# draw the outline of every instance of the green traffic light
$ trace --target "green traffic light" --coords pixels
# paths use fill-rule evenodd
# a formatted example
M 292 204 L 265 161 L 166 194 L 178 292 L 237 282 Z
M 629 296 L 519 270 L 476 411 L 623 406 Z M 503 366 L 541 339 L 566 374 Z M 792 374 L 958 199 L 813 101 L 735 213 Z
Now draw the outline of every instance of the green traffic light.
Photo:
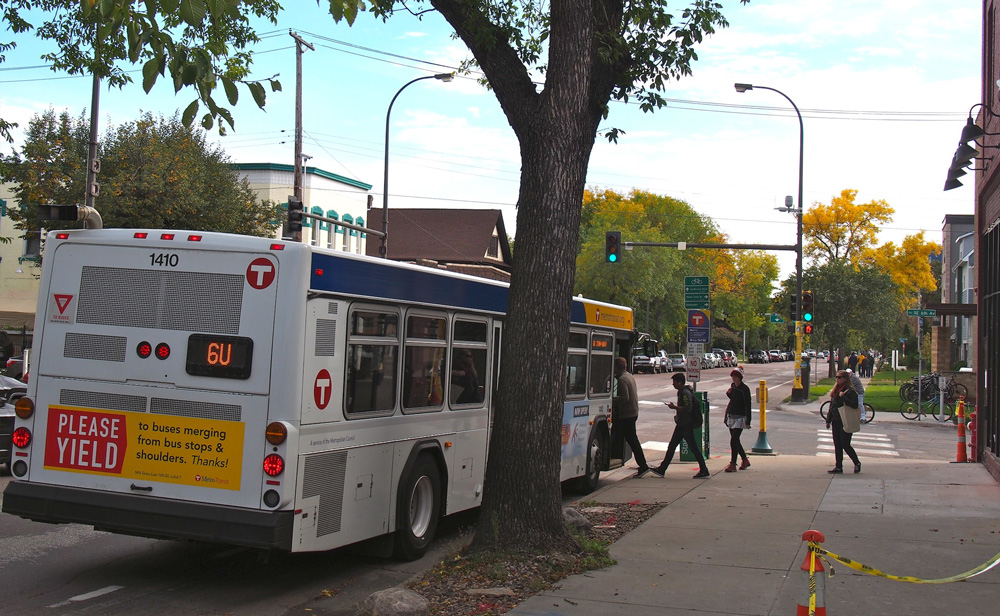
M 609 256 L 608 254 L 608 259 L 610 262 L 614 262 L 617 261 L 617 255 L 615 254 L 610 254 Z
M 812 314 L 808 312 L 803 314 L 803 320 L 807 322 L 811 321 L 812 319 Z

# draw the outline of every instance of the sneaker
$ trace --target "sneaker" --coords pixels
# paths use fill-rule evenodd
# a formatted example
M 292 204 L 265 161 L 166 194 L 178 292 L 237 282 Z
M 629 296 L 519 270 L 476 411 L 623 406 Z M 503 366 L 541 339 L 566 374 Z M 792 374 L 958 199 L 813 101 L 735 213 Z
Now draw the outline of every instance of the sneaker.
M 737 467 L 736 467 L 735 463 L 730 463 L 724 470 L 724 472 L 728 473 L 737 471 Z
M 836 467 L 827 471 L 830 474 L 839 474 L 843 473 L 843 469 Z
M 854 473 L 856 474 L 861 472 L 861 463 L 859 462 L 854 465 Z
M 748 459 L 743 461 L 739 467 L 739 470 L 744 470 L 750 467 L 751 465 L 750 461 Z
M 651 469 L 647 467 L 638 470 L 634 477 L 639 478 L 643 477 L 649 473 Z
M 655 468 L 653 468 L 649 469 L 649 472 L 658 477 L 663 478 L 665 475 L 665 471 L 666 469 L 659 467 Z
M 692 477 L 695 478 L 707 478 L 711 476 L 710 472 L 706 470 L 701 471 Z

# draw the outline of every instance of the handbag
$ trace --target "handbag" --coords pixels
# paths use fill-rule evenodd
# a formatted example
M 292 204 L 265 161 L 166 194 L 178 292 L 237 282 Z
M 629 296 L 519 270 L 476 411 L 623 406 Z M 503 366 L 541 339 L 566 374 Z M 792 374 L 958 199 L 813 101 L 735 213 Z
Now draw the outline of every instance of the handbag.
M 843 405 L 839 410 L 842 422 L 843 422 L 843 430 L 847 433 L 854 433 L 860 431 L 861 422 L 860 421 L 861 413 L 860 408 Z

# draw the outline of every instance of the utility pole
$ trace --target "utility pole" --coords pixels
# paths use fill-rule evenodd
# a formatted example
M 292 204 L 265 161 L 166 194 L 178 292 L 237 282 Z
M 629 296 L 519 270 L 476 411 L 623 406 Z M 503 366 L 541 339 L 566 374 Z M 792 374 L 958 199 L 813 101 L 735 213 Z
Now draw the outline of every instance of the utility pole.
M 315 51 L 314 46 L 306 42 L 293 31 L 289 30 L 289 34 L 296 42 L 296 87 L 295 110 L 295 126 L 293 195 L 301 201 L 303 197 L 302 139 L 302 64 L 303 46 Z M 296 239 L 301 240 L 301 231 Z
M 98 22 L 95 27 L 94 57 L 92 71 L 92 99 L 91 103 L 90 136 L 87 161 L 85 205 L 91 208 L 95 208 L 95 200 L 99 193 L 99 185 L 96 178 L 100 168 L 100 163 L 97 157 L 98 140 L 99 98 L 101 79 L 99 66 L 100 60 L 100 16 L 98 11 Z

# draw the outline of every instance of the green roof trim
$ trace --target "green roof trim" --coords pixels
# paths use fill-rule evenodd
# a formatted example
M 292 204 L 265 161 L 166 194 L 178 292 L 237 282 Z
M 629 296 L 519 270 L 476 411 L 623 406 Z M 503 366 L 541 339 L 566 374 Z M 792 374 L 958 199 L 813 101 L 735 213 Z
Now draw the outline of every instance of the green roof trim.
M 316 167 L 307 166 L 303 168 L 303 172 L 313 174 L 318 176 L 365 190 L 371 190 L 372 185 L 368 184 L 325 171 Z M 250 171 L 261 170 L 294 172 L 294 165 L 273 163 L 232 163 L 231 166 L 238 170 Z

